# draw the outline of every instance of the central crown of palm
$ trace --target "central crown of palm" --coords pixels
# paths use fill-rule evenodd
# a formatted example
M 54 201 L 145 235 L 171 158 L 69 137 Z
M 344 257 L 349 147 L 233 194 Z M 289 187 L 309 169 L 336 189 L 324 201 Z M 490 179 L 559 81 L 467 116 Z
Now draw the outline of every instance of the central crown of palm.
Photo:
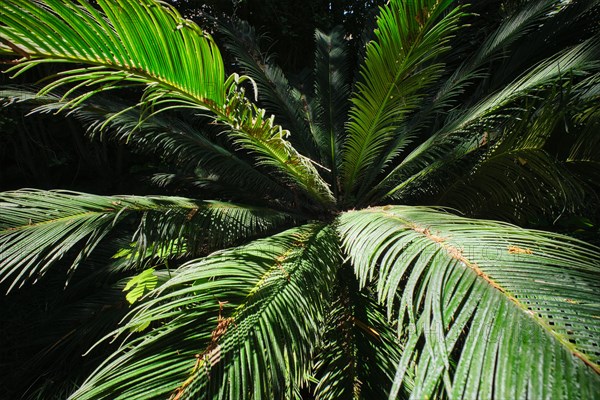
M 600 251 L 575 239 L 488 220 L 461 217 L 433 205 L 449 206 L 469 216 L 488 215 L 515 221 L 582 201 L 584 188 L 573 171 L 553 158 L 543 147 L 564 117 L 558 110 L 572 106 L 581 131 L 568 156 L 570 161 L 594 161 L 585 127 L 597 121 L 599 37 L 594 35 L 555 49 L 546 40 L 560 31 L 548 26 L 572 27 L 577 18 L 598 9 L 596 2 L 532 1 L 501 20 L 479 45 L 460 37 L 474 15 L 450 0 L 392 0 L 380 10 L 376 28 L 365 48 L 357 80 L 353 81 L 343 32 L 316 33 L 315 85 L 301 92 L 258 49 L 253 29 L 239 22 L 225 30 L 227 45 L 245 75 L 226 75 L 221 55 L 211 36 L 167 6 L 148 0 L 97 0 L 97 8 L 82 0 L 14 0 L 0 4 L 0 50 L 14 60 L 17 75 L 45 62 L 69 64 L 38 92 L 3 91 L 4 98 L 35 103 L 38 111 L 66 111 L 96 131 L 159 155 L 178 171 L 155 176 L 158 183 L 190 182 L 198 198 L 155 196 L 101 196 L 63 191 L 20 190 L 0 194 L 0 279 L 12 289 L 54 271 L 53 266 L 68 259 L 73 280 L 90 256 L 118 238 L 128 237 L 131 243 L 101 267 L 94 263 L 93 274 L 130 274 L 125 287 L 132 311 L 97 346 L 116 339 L 121 344 L 70 396 L 74 399 L 124 398 L 322 398 L 592 398 L 600 385 Z M 129 104 L 104 95 L 108 90 L 141 87 L 140 101 Z M 518 47 L 526 36 L 547 46 L 525 55 Z

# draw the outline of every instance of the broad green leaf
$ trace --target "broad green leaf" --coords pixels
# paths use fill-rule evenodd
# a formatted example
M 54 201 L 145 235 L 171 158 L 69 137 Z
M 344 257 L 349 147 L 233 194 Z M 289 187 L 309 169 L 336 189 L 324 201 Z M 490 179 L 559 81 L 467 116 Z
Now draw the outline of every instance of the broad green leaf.
M 149 291 L 152 291 L 156 286 L 158 282 L 158 278 L 155 274 L 155 268 L 151 268 L 145 270 L 139 274 L 131 278 L 127 283 L 123 291 L 127 292 L 126 297 L 127 301 L 131 304 L 133 304 L 145 294 Z

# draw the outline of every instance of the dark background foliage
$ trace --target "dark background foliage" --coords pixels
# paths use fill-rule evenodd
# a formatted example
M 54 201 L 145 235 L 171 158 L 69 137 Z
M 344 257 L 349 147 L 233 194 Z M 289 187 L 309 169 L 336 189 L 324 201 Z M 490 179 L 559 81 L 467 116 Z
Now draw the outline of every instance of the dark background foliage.
M 203 26 L 208 26 L 203 22 L 213 16 L 222 21 L 232 17 L 247 21 L 268 39 L 271 43 L 269 51 L 278 55 L 278 62 L 285 71 L 296 73 L 311 67 L 312 57 L 314 50 L 314 29 L 326 30 L 341 24 L 352 43 L 357 43 L 366 27 L 370 27 L 378 6 L 385 4 L 385 0 L 336 0 L 332 1 L 314 0 L 301 1 L 289 0 L 214 0 L 207 1 L 195 0 L 169 0 L 184 16 L 196 20 Z

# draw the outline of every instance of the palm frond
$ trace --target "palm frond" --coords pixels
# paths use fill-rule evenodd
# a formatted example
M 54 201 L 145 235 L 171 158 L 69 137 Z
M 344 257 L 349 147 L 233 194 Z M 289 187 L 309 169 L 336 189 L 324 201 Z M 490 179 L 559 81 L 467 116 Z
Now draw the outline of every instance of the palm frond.
M 404 149 L 407 139 L 412 139 L 420 133 L 443 113 L 457 105 L 459 101 L 465 101 L 465 91 L 471 86 L 490 75 L 490 71 L 485 69 L 485 66 L 497 59 L 508 56 L 510 45 L 523 37 L 535 27 L 543 23 L 543 20 L 549 18 L 549 12 L 557 5 L 551 1 L 541 0 L 527 3 L 514 14 L 501 21 L 500 25 L 491 33 L 479 47 L 474 54 L 455 68 L 453 73 L 444 80 L 416 114 L 404 123 L 397 136 L 390 144 L 386 157 L 382 158 L 376 170 L 380 171 L 392 162 Z
M 522 225 L 539 218 L 548 218 L 554 220 L 564 213 L 571 213 L 581 209 L 590 199 L 589 191 L 576 176 L 541 149 L 516 149 L 509 152 L 492 155 L 477 165 L 468 173 L 462 176 L 457 172 L 454 181 L 435 202 L 457 209 L 468 215 L 493 217 L 501 220 L 518 222 Z M 444 186 L 448 181 L 443 181 L 439 173 L 418 195 L 423 196 Z M 465 163 L 457 163 L 456 169 L 464 168 Z M 417 191 L 418 184 L 407 190 Z M 441 169 L 450 170 L 447 166 Z M 444 175 L 447 180 L 448 171 Z
M 567 2 L 561 1 L 548 1 L 553 8 L 539 20 L 538 24 L 528 31 L 527 35 L 511 45 L 510 55 L 500 58 L 497 63 L 490 65 L 490 75 L 486 82 L 482 82 L 477 89 L 487 91 L 491 88 L 496 89 L 509 83 L 523 71 L 530 70 L 541 61 L 561 51 L 572 47 L 591 37 L 597 36 L 600 32 L 594 22 L 600 9 L 600 5 L 596 0 Z M 581 30 L 582 25 L 590 28 Z M 522 8 L 527 6 L 527 2 L 520 6 Z
M 159 98 L 166 96 L 175 96 L 183 100 L 201 104 L 212 101 L 219 105 L 224 104 L 224 66 L 218 49 L 209 35 L 192 22 L 183 19 L 174 8 L 148 0 L 115 2 L 103 0 L 98 1 L 102 13 L 85 1 L 74 2 L 58 0 L 40 1 L 18 0 L 3 4 L 0 10 L 0 34 L 3 38 L 1 50 L 23 57 L 14 68 L 20 72 L 45 62 L 64 62 L 90 65 L 90 68 L 78 68 L 60 73 L 62 77 L 47 86 L 44 92 L 54 89 L 62 85 L 78 82 L 80 87 L 101 83 L 103 90 L 121 87 L 125 83 L 148 84 L 148 93 Z M 88 92 L 71 101 L 75 104 L 94 93 Z M 147 40 L 151 36 L 153 45 L 149 47 Z
M 318 173 L 312 160 L 298 153 L 285 138 L 289 135 L 289 131 L 274 123 L 274 116 L 266 117 L 265 112 L 245 98 L 243 90 L 237 89 L 237 82 L 231 81 L 233 85 L 226 102 L 226 114 L 218 119 L 232 128 L 230 134 L 235 144 L 255 155 L 257 159 L 257 164 L 274 168 L 288 178 L 287 183 L 294 187 L 298 187 L 320 206 L 330 206 L 336 203 L 336 200 L 327 184 Z
M 455 167 L 445 163 L 435 177 L 430 176 L 430 180 L 414 180 L 415 184 L 402 190 L 421 192 L 421 196 L 430 196 L 436 204 L 447 205 L 469 215 L 483 216 L 524 223 L 540 218 L 556 220 L 561 214 L 581 211 L 593 198 L 593 190 L 576 175 L 569 170 L 561 155 L 551 155 L 550 143 L 560 136 L 566 145 L 568 136 L 580 136 L 575 128 L 566 129 L 566 124 L 571 125 L 569 115 L 587 104 L 579 95 L 568 94 L 569 88 L 557 87 L 544 93 L 544 101 L 540 105 L 537 99 L 525 101 L 518 119 L 504 122 L 501 132 L 496 133 L 486 131 L 482 140 L 483 144 L 475 154 L 468 154 L 465 160 L 457 160 Z M 454 179 L 448 179 L 449 173 L 454 175 Z
M 576 90 L 580 92 L 577 98 L 580 109 L 579 113 L 575 116 L 576 122 L 582 128 L 580 133 L 570 149 L 567 161 L 572 162 L 577 160 L 588 161 L 598 161 L 598 150 L 600 146 L 600 140 L 597 134 L 600 123 L 600 107 L 598 103 L 600 99 L 600 72 L 589 77 L 577 85 Z
M 315 33 L 316 45 L 315 82 L 313 107 L 316 123 L 314 128 L 316 141 L 320 151 L 322 162 L 331 170 L 332 184 L 335 194 L 337 194 L 338 176 L 338 171 L 341 161 L 338 156 L 342 147 L 342 141 L 344 134 L 344 124 L 350 104 L 348 100 L 350 96 L 349 71 L 347 45 L 341 30 L 337 28 L 327 34 L 318 30 Z
M 525 96 L 533 94 L 533 90 L 550 84 L 566 77 L 586 74 L 598 68 L 598 57 L 600 53 L 600 36 L 595 36 L 580 44 L 540 62 L 536 67 L 498 92 L 490 96 L 464 112 L 449 116 L 443 131 L 448 132 L 462 129 L 472 122 L 486 117 L 507 104 Z
M 148 295 L 148 299 L 134 310 L 126 325 L 120 332 L 162 321 L 169 323 L 125 344 L 123 349 L 101 366 L 71 398 L 81 400 L 108 396 L 116 399 L 135 398 L 154 398 L 172 393 L 175 399 L 220 397 L 232 399 L 263 398 L 278 398 L 299 385 L 309 366 L 308 358 L 316 346 L 337 267 L 340 261 L 335 231 L 321 225 L 307 225 L 231 250 L 222 252 L 183 265 L 172 280 Z
M 10 288 L 43 275 L 52 264 L 72 251 L 78 252 L 73 264 L 73 269 L 125 218 L 137 214 L 136 222 L 132 226 L 133 240 L 136 244 L 136 256 L 145 257 L 149 248 L 152 253 L 165 246 L 174 246 L 178 249 L 184 248 L 191 254 L 198 254 L 219 247 L 232 245 L 266 233 L 275 226 L 284 226 L 291 221 L 287 215 L 266 209 L 247 207 L 212 201 L 197 201 L 176 197 L 100 196 L 64 191 L 21 190 L 0 193 L 0 246 L 4 249 L 0 254 L 0 281 L 12 280 Z
M 411 152 L 378 183 L 369 193 L 367 198 L 379 202 L 395 197 L 395 193 L 404 187 L 406 179 L 415 179 L 418 175 L 423 176 L 423 169 L 429 165 L 432 160 L 457 150 L 456 142 L 462 143 L 469 146 L 468 152 L 475 150 L 485 143 L 482 139 L 481 128 L 493 126 L 495 121 L 505 119 L 508 107 L 515 102 L 530 97 L 543 88 L 559 82 L 567 73 L 574 76 L 598 69 L 597 58 L 600 53 L 600 43 L 597 36 L 562 53 L 544 61 L 533 70 L 496 93 L 488 97 L 474 106 L 451 114 L 443 127 Z M 396 186 L 387 191 L 385 195 L 375 195 L 378 191 L 395 181 Z
M 379 300 L 387 304 L 389 316 L 397 319 L 400 332 L 407 337 L 390 398 L 394 398 L 400 389 L 407 371 L 415 371 L 414 386 L 411 397 L 416 399 L 446 396 L 453 398 L 592 398 L 600 381 L 598 342 L 600 323 L 597 318 L 599 307 L 600 250 L 573 239 L 555 234 L 526 230 L 502 223 L 461 218 L 436 209 L 421 207 L 388 206 L 343 214 L 340 218 L 340 233 L 361 285 L 376 282 Z
M 99 92 L 134 84 L 146 88 L 138 105 L 143 106 L 145 117 L 174 108 L 189 108 L 209 111 L 217 121 L 231 128 L 235 143 L 256 155 L 260 165 L 268 165 L 281 173 L 290 185 L 297 186 L 319 204 L 334 204 L 335 199 L 309 159 L 298 153 L 285 138 L 288 134 L 260 109 L 245 98 L 244 92 L 238 85 L 244 80 L 234 74 L 225 81 L 221 56 L 211 37 L 190 21 L 182 19 L 173 8 L 152 0 L 115 2 L 103 0 L 99 2 L 103 15 L 84 0 L 78 4 L 64 0 L 39 1 L 20 0 L 0 5 L 0 36 L 3 40 L 0 52 L 22 56 L 13 68 L 21 72 L 45 62 L 62 62 L 84 64 L 90 67 L 69 69 L 59 74 L 59 78 L 42 88 L 41 95 L 67 85 L 74 85 L 65 95 L 70 95 L 72 91 L 92 87 L 67 103 L 66 107 L 73 107 Z
M 441 75 L 442 65 L 435 62 L 436 58 L 449 49 L 448 41 L 452 33 L 458 29 L 461 16 L 461 8 L 457 7 L 444 14 L 451 5 L 450 1 L 423 0 L 414 2 L 391 1 L 387 6 L 381 9 L 376 32 L 377 39 L 368 44 L 365 61 L 361 69 L 361 79 L 356 86 L 356 93 L 351 100 L 350 119 L 347 129 L 348 135 L 344 146 L 343 165 L 343 183 L 346 194 L 350 194 L 360 180 L 361 185 L 369 186 L 371 182 L 363 179 L 371 166 L 392 138 L 398 124 L 405 118 L 407 113 L 415 109 L 424 95 L 424 90 Z
M 511 46 L 523 38 L 546 20 L 552 20 L 552 11 L 560 1 L 551 1 L 540 0 L 525 3 L 514 13 L 503 19 L 497 27 L 468 59 L 462 62 L 459 66 L 437 91 L 435 95 L 436 103 L 432 105 L 434 109 L 441 110 L 450 106 L 458 100 L 457 96 L 464 93 L 467 85 L 475 83 L 470 81 L 489 77 L 491 71 L 485 68 L 486 65 L 510 56 Z

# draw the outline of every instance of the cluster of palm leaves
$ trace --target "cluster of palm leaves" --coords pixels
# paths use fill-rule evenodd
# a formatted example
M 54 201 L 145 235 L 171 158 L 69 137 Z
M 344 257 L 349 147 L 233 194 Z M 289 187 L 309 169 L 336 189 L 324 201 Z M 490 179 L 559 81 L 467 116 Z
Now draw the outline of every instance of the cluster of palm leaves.
M 13 0 L 0 4 L 0 51 L 14 76 L 48 63 L 60 64 L 59 71 L 37 87 L 7 87 L 0 93 L 6 104 L 80 120 L 94 139 L 121 141 L 162 161 L 153 180 L 167 196 L 104 196 L 60 190 L 25 189 L 0 193 L 0 283 L 4 292 L 1 360 L 6 372 L 6 391 L 27 398 L 114 399 L 228 399 L 315 398 L 592 399 L 600 386 L 600 249 L 568 236 L 528 228 L 568 216 L 593 215 L 598 202 L 600 103 L 600 39 L 597 24 L 600 3 L 594 0 L 461 3 L 450 0 L 391 0 L 379 10 L 374 32 L 366 32 L 360 66 L 352 66 L 342 30 L 315 33 L 316 53 L 311 83 L 298 88 L 259 46 L 255 30 L 239 20 L 222 27 L 223 48 L 235 57 L 237 73 L 228 75 L 214 38 L 170 7 L 153 0 Z M 476 11 L 493 8 L 496 16 L 487 21 Z

